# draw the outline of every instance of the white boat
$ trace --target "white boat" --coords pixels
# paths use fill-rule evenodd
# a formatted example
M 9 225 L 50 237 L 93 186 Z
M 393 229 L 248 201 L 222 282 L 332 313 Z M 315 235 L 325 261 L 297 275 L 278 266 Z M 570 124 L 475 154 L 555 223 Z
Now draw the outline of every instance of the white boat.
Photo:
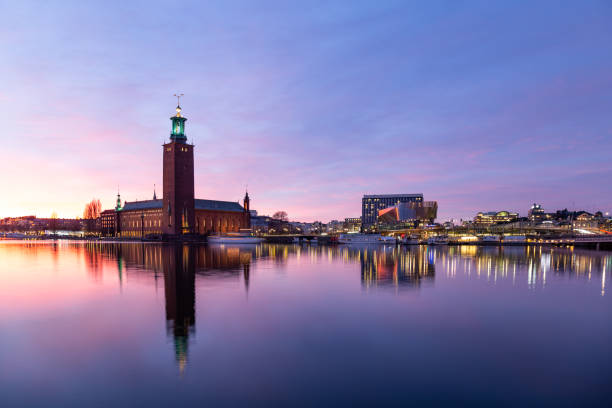
M 259 237 L 254 236 L 249 232 L 239 232 L 237 233 L 228 233 L 221 235 L 214 235 L 208 236 L 207 241 L 208 243 L 221 244 L 256 244 L 260 243 L 264 241 L 264 239 Z
M 506 245 L 524 245 L 528 242 L 526 236 L 522 235 L 516 235 L 514 236 L 505 236 L 503 240 L 503 244 Z
M 395 244 L 397 240 L 393 237 L 385 236 L 378 234 L 341 234 L 338 239 L 338 243 L 343 244 Z
M 501 243 L 501 239 L 499 236 L 495 235 L 488 235 L 480 237 L 478 242 L 482 245 L 500 245 Z
M 407 236 L 399 240 L 400 244 L 405 245 L 419 245 L 419 238 L 415 236 Z
M 444 236 L 433 236 L 428 238 L 427 243 L 429 245 L 448 245 L 449 242 L 448 237 Z

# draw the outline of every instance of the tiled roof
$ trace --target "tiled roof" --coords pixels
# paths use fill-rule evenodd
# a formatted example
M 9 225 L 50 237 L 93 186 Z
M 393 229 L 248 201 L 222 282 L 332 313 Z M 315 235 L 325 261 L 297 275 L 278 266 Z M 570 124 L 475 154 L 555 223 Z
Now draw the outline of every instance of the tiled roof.
M 195 199 L 195 210 L 211 210 L 224 211 L 243 212 L 244 210 L 242 206 L 237 202 L 219 201 L 215 200 L 199 199 Z
M 237 202 L 220 201 L 203 199 L 195 199 L 195 210 L 213 210 L 220 211 L 243 212 L 244 210 L 242 206 Z M 122 210 L 124 211 L 154 209 L 162 208 L 163 204 L 163 199 L 158 199 L 156 200 L 150 200 L 130 202 L 126 202 Z
M 159 199 L 155 200 L 149 200 L 130 202 L 125 202 L 122 211 L 138 210 L 153 209 L 162 208 L 163 204 L 163 200 Z

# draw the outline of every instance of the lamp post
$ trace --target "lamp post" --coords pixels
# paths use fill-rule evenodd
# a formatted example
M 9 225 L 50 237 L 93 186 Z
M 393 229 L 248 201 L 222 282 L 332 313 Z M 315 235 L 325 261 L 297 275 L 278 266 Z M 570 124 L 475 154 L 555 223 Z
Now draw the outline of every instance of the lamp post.
M 141 240 L 145 239 L 144 238 L 144 210 L 141 214 Z

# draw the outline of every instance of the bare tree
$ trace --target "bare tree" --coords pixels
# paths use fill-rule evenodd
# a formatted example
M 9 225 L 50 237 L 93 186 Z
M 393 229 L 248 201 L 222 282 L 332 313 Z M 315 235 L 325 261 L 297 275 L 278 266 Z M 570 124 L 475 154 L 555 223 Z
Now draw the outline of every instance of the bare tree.
M 86 204 L 83 215 L 86 224 L 86 228 L 88 232 L 93 232 L 96 224 L 96 220 L 100 217 L 101 209 L 101 203 L 99 199 L 92 199 L 92 201 Z
M 84 219 L 96 219 L 100 216 L 101 210 L 101 203 L 99 199 L 93 199 L 92 201 L 86 204 L 83 216 Z
M 272 218 L 277 220 L 284 221 L 288 221 L 288 216 L 286 212 L 284 211 L 278 211 L 273 214 Z

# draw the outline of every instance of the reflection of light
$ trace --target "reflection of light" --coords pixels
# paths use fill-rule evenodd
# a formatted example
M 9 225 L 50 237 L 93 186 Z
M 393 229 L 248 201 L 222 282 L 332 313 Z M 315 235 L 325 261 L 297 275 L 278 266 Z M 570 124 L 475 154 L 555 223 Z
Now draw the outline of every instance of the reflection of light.
M 604 296 L 605 294 L 605 284 L 606 270 L 606 266 L 604 263 L 602 273 L 601 293 L 601 296 Z
M 548 270 L 550 267 L 551 260 L 551 256 L 549 253 L 545 253 L 541 255 L 541 267 L 543 274 L 543 285 L 547 284 L 546 283 L 546 274 Z

